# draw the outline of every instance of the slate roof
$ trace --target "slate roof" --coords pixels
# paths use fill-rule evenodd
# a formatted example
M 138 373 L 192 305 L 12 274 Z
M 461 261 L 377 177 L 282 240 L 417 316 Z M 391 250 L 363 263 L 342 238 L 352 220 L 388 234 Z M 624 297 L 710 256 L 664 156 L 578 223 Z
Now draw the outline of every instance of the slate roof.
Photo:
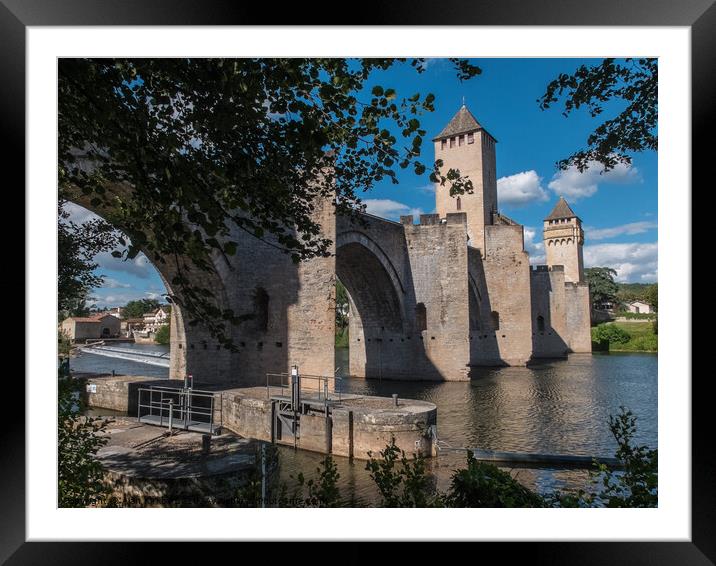
M 572 210 L 565 199 L 561 195 L 551 214 L 544 219 L 546 220 L 552 220 L 578 217 Z
M 484 129 L 464 104 L 443 129 L 433 140 L 434 141 L 445 138 L 452 137 L 457 135 Z

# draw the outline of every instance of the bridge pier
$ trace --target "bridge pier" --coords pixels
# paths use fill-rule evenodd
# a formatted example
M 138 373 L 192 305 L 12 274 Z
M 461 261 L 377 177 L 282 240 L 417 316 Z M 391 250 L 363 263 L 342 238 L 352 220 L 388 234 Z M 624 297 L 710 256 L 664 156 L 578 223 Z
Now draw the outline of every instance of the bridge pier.
M 242 437 L 279 443 L 311 451 L 367 460 L 371 451 L 375 456 L 394 439 L 398 447 L 408 453 L 420 453 L 427 457 L 434 455 L 436 448 L 435 430 L 437 423 L 437 407 L 432 403 L 401 398 L 397 406 L 393 398 L 344 394 L 331 407 L 330 418 L 319 412 L 308 411 L 300 415 L 299 436 L 295 438 L 288 434 L 277 435 L 275 428 L 275 411 L 274 402 L 265 387 L 231 388 L 227 389 L 212 387 L 221 404 L 215 403 L 215 422 L 221 421 L 221 427 Z M 176 380 L 158 380 L 154 378 L 136 376 L 102 377 L 87 378 L 86 398 L 88 406 L 126 412 L 129 417 L 136 417 L 138 389 L 153 386 L 182 388 L 183 382 Z M 197 388 L 206 389 L 206 384 L 196 384 Z M 310 389 L 304 396 L 310 395 Z

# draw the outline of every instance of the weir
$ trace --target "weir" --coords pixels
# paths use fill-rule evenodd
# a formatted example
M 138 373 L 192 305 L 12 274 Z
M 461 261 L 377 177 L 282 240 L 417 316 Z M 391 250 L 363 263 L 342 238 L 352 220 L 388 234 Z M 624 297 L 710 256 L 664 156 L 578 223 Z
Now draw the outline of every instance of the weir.
M 138 352 L 134 350 L 112 347 L 99 344 L 95 345 L 93 345 L 79 347 L 79 350 L 83 352 L 113 358 L 122 359 L 139 363 L 167 368 L 170 366 L 169 353 Z

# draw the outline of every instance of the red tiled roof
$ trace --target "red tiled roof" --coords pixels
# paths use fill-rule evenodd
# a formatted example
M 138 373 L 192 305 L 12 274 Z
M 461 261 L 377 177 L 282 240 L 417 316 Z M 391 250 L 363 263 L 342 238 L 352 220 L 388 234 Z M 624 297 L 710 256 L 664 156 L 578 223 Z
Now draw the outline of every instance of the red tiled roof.
M 104 318 L 112 316 L 111 314 L 104 312 L 100 313 L 86 317 L 68 317 L 72 320 L 79 322 L 99 322 Z

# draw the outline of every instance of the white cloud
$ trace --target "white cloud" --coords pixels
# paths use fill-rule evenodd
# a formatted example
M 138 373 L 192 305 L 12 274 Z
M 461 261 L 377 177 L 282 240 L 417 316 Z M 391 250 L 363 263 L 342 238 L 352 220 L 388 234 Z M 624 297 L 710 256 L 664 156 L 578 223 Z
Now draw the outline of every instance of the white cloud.
M 397 220 L 402 215 L 410 215 L 417 216 L 424 213 L 420 208 L 414 208 L 396 201 L 388 199 L 367 199 L 362 201 L 366 206 L 366 212 L 373 215 L 388 219 Z
M 81 224 L 88 221 L 100 219 L 99 216 L 81 206 L 71 202 L 67 202 L 63 205 L 63 209 L 69 214 L 68 220 L 75 222 L 77 224 Z
M 436 190 L 436 188 L 435 184 L 431 183 L 426 185 L 418 187 L 417 190 L 421 192 L 426 193 L 435 194 Z
M 641 180 L 641 176 L 637 168 L 628 164 L 620 163 L 607 172 L 602 172 L 601 164 L 590 162 L 590 166 L 581 174 L 576 167 L 571 167 L 565 170 L 561 170 L 555 173 L 548 186 L 555 194 L 565 197 L 573 201 L 593 196 L 598 190 L 599 183 L 613 183 L 624 184 L 637 182 Z
M 125 260 L 113 257 L 110 252 L 103 252 L 95 256 L 94 260 L 98 265 L 100 270 L 105 270 L 126 273 L 142 279 L 147 279 L 155 273 L 155 268 L 144 254 L 140 252 L 136 257 L 131 260 Z
M 154 267 L 145 255 L 140 252 L 133 260 L 125 260 L 113 257 L 110 252 L 103 252 L 96 255 L 94 259 L 100 270 L 106 270 L 127 273 L 143 279 L 148 278 L 154 274 Z M 64 204 L 64 208 L 69 214 L 69 220 L 79 224 L 100 218 L 99 216 L 88 210 L 74 203 L 68 202 Z M 131 286 L 123 284 L 112 278 L 105 278 L 104 288 L 128 288 Z M 123 251 L 127 248 L 118 245 L 116 251 Z
M 155 299 L 164 302 L 164 295 L 159 293 L 144 291 L 138 289 L 136 290 L 119 293 L 113 293 L 106 295 L 96 294 L 87 303 L 91 305 L 95 305 L 100 308 L 122 306 L 133 300 L 146 299 Z
M 549 200 L 547 193 L 541 185 L 541 179 L 533 169 L 498 179 L 497 181 L 498 201 L 509 206 L 523 206 L 529 203 Z
M 133 287 L 129 284 L 121 282 L 113 278 L 105 277 L 103 281 L 102 288 L 114 289 L 117 288 L 130 288 Z
M 532 227 L 524 226 L 524 246 L 530 257 L 530 263 L 533 265 L 537 265 L 544 264 L 546 260 L 545 259 L 544 244 L 542 240 L 542 233 L 539 234 L 539 240 L 535 241 L 537 234 L 537 230 Z
M 657 223 L 650 221 L 641 221 L 637 222 L 629 223 L 614 227 L 597 229 L 592 227 L 586 227 L 584 228 L 586 236 L 591 240 L 601 240 L 622 235 L 632 235 L 644 233 L 650 230 L 657 228 Z
M 653 282 L 657 281 L 658 263 L 658 245 L 656 241 L 652 243 L 619 243 L 588 245 L 584 247 L 584 257 L 585 267 L 611 267 L 617 271 L 616 280 L 622 282 Z

